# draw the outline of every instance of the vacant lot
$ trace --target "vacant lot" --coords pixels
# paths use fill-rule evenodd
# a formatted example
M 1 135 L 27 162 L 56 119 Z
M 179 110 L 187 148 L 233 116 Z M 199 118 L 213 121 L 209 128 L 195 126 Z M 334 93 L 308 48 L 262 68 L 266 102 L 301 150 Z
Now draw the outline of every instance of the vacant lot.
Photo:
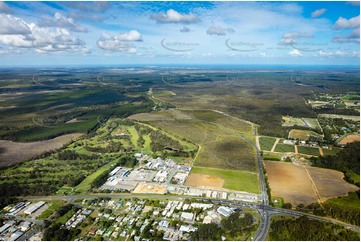
M 65 144 L 80 137 L 83 134 L 77 133 L 73 134 L 69 134 L 60 136 L 56 138 L 45 141 L 33 142 L 25 143 L 11 142 L 13 141 L 0 140 L 0 146 L 1 150 L 0 155 L 0 167 L 4 167 L 19 163 L 23 161 L 45 152 L 60 148 Z
M 283 122 L 283 126 L 302 126 L 307 127 L 306 123 L 300 118 L 289 117 L 287 116 L 283 116 L 282 119 L 284 123 Z
M 167 189 L 168 188 L 164 185 L 151 184 L 143 183 L 139 183 L 137 187 L 134 189 L 133 193 L 142 193 L 159 194 L 165 194 Z
M 297 147 L 298 149 L 298 153 L 309 155 L 315 156 L 319 156 L 320 155 L 319 150 L 319 148 L 315 148 L 306 146 L 299 146 Z
M 157 114 L 149 113 L 138 113 L 140 114 L 135 114 L 128 117 L 130 119 L 141 121 L 149 121 L 166 120 L 172 120 L 172 118 Z
M 215 177 L 208 175 L 193 173 L 192 172 L 188 178 L 185 184 L 189 186 L 202 187 L 213 188 L 217 189 L 222 188 L 224 184 L 224 180 L 218 177 Z
M 321 202 L 328 198 L 347 195 L 347 192 L 357 190 L 357 187 L 348 183 L 343 180 L 343 173 L 336 171 L 327 169 L 312 167 L 306 167 L 306 169 L 302 166 L 298 166 L 291 163 L 269 161 L 265 161 L 268 178 L 273 196 L 282 197 L 286 202 L 290 202 L 295 206 L 301 203 L 306 204 L 317 202 L 320 197 Z M 312 183 L 316 184 L 314 189 Z
M 309 140 L 311 136 L 314 137 L 319 138 L 317 139 L 322 139 L 322 137 L 321 135 L 316 133 L 312 131 L 306 130 L 300 130 L 294 129 L 290 131 L 288 137 L 292 139 L 296 139 L 305 141 Z
M 276 138 L 263 136 L 259 138 L 259 139 L 261 150 L 271 151 L 272 148 L 276 140 Z
M 190 177 L 194 174 L 209 176 L 213 178 L 210 180 L 216 179 L 220 179 L 217 181 L 224 181 L 223 188 L 226 189 L 240 191 L 244 191 L 254 193 L 259 193 L 259 189 L 258 176 L 256 173 L 247 172 L 236 170 L 217 169 L 213 168 L 199 167 L 193 167 Z M 207 180 L 204 180 L 205 183 L 198 182 L 196 186 L 208 186 Z M 188 179 L 185 183 L 188 184 Z M 192 181 L 193 183 L 197 181 Z
M 360 135 L 348 135 L 342 139 L 337 143 L 340 145 L 347 145 L 345 144 L 351 143 L 355 141 L 360 141 Z
M 252 171 L 256 171 L 255 155 L 253 147 L 242 138 L 235 133 L 244 131 L 248 136 L 251 129 L 251 125 L 243 121 L 229 117 L 219 113 L 211 111 L 182 111 L 188 116 L 192 117 L 192 119 L 151 121 L 150 124 L 159 128 L 164 131 L 182 139 L 186 140 L 201 146 L 195 158 L 194 164 L 198 166 L 203 166 L 227 169 L 235 169 Z

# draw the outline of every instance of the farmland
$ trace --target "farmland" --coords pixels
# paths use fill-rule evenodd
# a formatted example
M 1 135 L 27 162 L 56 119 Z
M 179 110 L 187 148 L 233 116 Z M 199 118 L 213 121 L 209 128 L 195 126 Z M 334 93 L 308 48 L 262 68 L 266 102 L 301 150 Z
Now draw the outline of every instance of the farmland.
M 11 142 L 13 141 L 0 140 L 0 146 L 4 150 L 0 154 L 0 167 L 4 167 L 16 164 L 29 159 L 35 156 L 35 155 L 39 155 L 47 151 L 50 151 L 61 148 L 64 145 L 71 141 L 75 140 L 81 136 L 78 132 L 73 134 L 63 135 L 46 141 L 32 142 L 25 143 Z
M 276 138 L 270 137 L 262 136 L 260 137 L 259 138 L 260 146 L 261 150 L 271 151 L 272 148 L 276 140 Z
M 293 145 L 281 144 L 277 144 L 275 150 L 275 152 L 280 152 L 284 153 L 291 152 L 295 152 L 294 146 Z
M 315 156 L 319 156 L 320 155 L 319 148 L 315 148 L 306 146 L 298 146 L 298 153 L 309 155 Z
M 270 184 L 272 195 L 278 197 L 282 197 L 285 201 L 290 203 L 295 206 L 301 203 L 308 204 L 320 201 L 324 201 L 329 198 L 347 195 L 347 191 L 355 191 L 359 188 L 344 181 L 342 172 L 327 169 L 312 167 L 304 167 L 290 163 L 270 161 L 265 161 L 265 165 L 267 170 L 268 179 Z M 313 187 L 313 183 L 315 184 L 315 188 Z

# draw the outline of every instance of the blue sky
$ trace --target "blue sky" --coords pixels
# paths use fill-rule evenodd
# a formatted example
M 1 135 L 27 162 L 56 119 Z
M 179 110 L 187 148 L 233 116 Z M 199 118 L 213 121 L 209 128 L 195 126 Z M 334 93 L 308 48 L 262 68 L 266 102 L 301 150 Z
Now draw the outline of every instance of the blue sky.
M 46 2 L 18 2 L 0 2 L 0 66 L 51 65 L 63 65 L 151 64 L 288 64 L 311 65 L 359 65 L 360 53 L 360 9 L 359 2 L 295 2 L 227 2 L 223 1 L 209 2 Z

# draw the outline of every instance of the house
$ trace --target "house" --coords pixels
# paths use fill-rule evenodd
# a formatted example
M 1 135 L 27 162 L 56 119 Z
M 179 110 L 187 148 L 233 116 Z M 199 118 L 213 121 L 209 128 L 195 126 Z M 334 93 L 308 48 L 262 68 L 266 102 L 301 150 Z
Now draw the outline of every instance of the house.
M 30 226 L 31 226 L 31 222 L 26 221 L 24 222 L 20 225 L 20 228 L 22 232 L 27 232 L 25 231 L 29 230 Z
M 193 213 L 183 212 L 181 214 L 181 220 L 187 222 L 193 222 L 194 216 L 194 214 Z

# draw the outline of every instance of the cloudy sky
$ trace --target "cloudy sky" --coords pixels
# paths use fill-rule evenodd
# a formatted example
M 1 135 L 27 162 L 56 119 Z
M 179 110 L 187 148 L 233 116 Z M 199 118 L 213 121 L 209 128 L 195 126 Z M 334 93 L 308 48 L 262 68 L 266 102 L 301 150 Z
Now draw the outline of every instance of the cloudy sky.
M 0 66 L 51 65 L 148 64 L 284 64 L 359 65 L 360 53 L 360 2 L 175 2 L 20 2 L 0 2 Z

